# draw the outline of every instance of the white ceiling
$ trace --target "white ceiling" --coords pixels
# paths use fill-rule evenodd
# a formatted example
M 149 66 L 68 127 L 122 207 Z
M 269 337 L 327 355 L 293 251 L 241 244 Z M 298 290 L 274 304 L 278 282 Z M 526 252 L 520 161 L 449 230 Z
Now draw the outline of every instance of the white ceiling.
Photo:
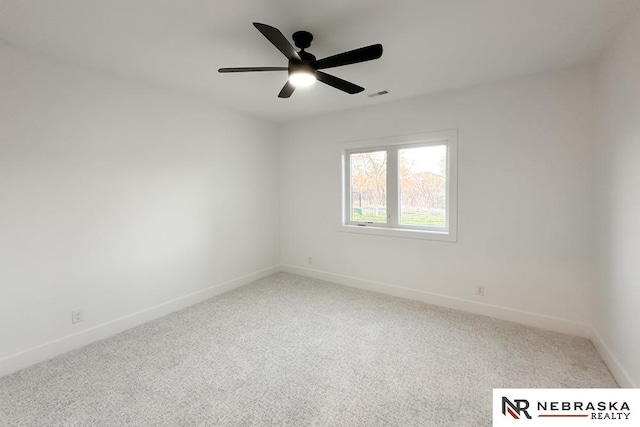
M 86 66 L 103 69 L 113 74 L 141 79 L 213 99 L 217 104 L 277 122 L 384 102 L 591 61 L 639 9 L 639 0 L 387 0 L 0 0 L 0 39 Z M 278 99 L 277 95 L 286 80 L 286 72 L 229 74 L 217 74 L 217 68 L 240 66 L 286 66 L 287 60 L 251 25 L 255 20 L 277 27 L 289 38 L 294 31 L 302 29 L 312 32 L 315 38 L 309 51 L 320 58 L 374 43 L 382 43 L 385 51 L 381 59 L 326 71 L 365 87 L 365 93 L 348 95 L 322 84 L 296 91 L 290 99 Z M 391 94 L 370 99 L 367 94 L 387 89 Z

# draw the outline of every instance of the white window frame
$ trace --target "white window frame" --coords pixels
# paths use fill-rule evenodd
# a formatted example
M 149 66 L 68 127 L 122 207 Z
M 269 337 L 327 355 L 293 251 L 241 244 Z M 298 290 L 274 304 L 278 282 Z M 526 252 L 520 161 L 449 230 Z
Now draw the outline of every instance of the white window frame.
M 442 131 L 347 142 L 340 144 L 342 167 L 342 216 L 339 231 L 353 233 L 383 236 L 457 242 L 457 130 L 452 130 Z M 399 213 L 400 187 L 398 172 L 398 149 L 424 146 L 444 144 L 447 148 L 446 181 L 446 208 L 445 227 L 435 227 L 400 225 L 399 220 Z M 351 221 L 350 154 L 360 152 L 379 151 L 387 150 L 387 223 L 362 223 Z

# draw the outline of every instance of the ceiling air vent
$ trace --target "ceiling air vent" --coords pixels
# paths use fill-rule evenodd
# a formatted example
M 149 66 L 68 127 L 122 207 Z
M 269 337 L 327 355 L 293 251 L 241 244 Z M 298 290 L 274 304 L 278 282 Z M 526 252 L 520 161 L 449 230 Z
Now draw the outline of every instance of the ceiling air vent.
M 367 96 L 371 98 L 375 97 L 388 94 L 389 92 L 387 90 L 383 90 L 375 93 L 370 94 Z

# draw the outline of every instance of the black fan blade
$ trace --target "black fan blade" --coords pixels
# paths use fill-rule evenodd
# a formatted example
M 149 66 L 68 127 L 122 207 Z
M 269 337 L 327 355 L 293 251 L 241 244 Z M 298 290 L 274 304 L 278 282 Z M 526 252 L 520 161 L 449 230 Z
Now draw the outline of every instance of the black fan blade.
M 341 66 L 377 59 L 382 56 L 383 48 L 381 44 L 372 45 L 335 55 L 317 61 L 317 69 L 323 69 Z
M 341 90 L 350 94 L 355 94 L 364 91 L 364 88 L 347 81 L 339 78 L 320 71 L 316 71 L 316 76 L 318 80 L 337 89 Z
M 280 92 L 278 96 L 280 98 L 289 98 L 295 90 L 295 86 L 293 85 L 288 81 L 287 82 L 284 86 Z
M 278 29 L 268 25 L 254 22 L 253 24 L 269 41 L 289 59 L 301 60 L 300 56 L 286 38 Z
M 235 68 L 220 68 L 217 72 L 224 73 L 246 72 L 269 71 L 285 71 L 289 69 L 286 67 L 237 67 Z

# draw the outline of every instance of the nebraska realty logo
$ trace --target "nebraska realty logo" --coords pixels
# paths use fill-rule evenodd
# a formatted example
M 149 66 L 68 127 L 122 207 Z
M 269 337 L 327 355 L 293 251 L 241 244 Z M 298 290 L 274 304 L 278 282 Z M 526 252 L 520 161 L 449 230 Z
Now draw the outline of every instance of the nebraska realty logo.
M 527 426 L 581 426 L 593 425 L 606 426 L 610 425 L 631 426 L 640 426 L 640 389 L 493 389 L 493 426 Z

